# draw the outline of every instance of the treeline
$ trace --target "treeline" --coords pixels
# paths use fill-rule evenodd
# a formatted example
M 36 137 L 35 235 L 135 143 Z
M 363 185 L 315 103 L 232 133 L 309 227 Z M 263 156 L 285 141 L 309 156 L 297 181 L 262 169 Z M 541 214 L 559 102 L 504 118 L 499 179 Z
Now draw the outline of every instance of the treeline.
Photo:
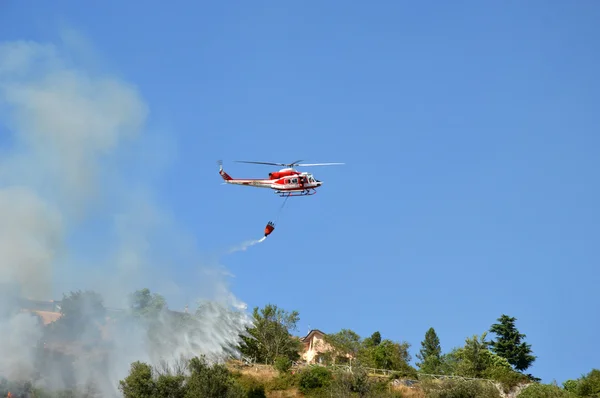
M 600 371 L 595 369 L 576 380 L 570 380 L 562 384 L 540 384 L 540 379 L 526 372 L 536 360 L 530 344 L 524 342 L 526 335 L 519 332 L 516 326 L 516 318 L 502 314 L 488 331 L 466 338 L 464 345 L 443 353 L 440 341 L 434 328 L 428 328 L 421 343 L 415 366 L 411 365 L 410 342 L 387 340 L 377 331 L 364 338 L 347 328 L 323 337 L 330 348 L 319 356 L 320 366 L 292 368 L 292 364 L 299 361 L 303 343 L 293 333 L 299 320 L 298 311 L 286 311 L 272 304 L 253 309 L 254 326 L 248 328 L 239 347 L 241 354 L 255 362 L 273 365 L 279 376 L 265 383 L 220 365 L 205 368 L 206 376 L 213 371 L 221 375 L 223 382 L 222 396 L 249 397 L 261 397 L 272 390 L 298 389 L 304 396 L 317 397 L 323 396 L 402 397 L 403 392 L 390 387 L 393 379 L 418 380 L 419 389 L 410 396 L 428 398 L 499 398 L 510 392 L 518 398 L 569 398 L 600 397 Z M 127 397 L 139 396 L 130 389 L 134 384 L 140 364 L 135 364 L 129 377 L 122 384 Z M 387 378 L 369 377 L 368 368 L 388 369 L 394 372 Z M 185 396 L 186 377 L 195 378 L 193 371 L 189 377 L 181 375 L 175 389 Z M 158 392 L 161 375 L 154 371 L 157 397 L 166 392 Z M 438 376 L 460 376 L 472 380 L 464 381 L 451 377 L 440 381 Z M 345 372 L 342 367 L 327 366 L 348 364 L 353 372 Z M 147 366 L 144 371 L 147 377 L 154 372 Z M 194 396 L 210 396 L 196 391 Z M 489 333 L 495 335 L 494 339 L 488 340 Z
M 403 389 L 393 388 L 397 379 L 417 381 L 418 388 L 411 389 L 412 397 L 433 398 L 494 398 L 510 391 L 518 398 L 556 397 L 573 398 L 600 397 L 600 370 L 595 369 L 575 380 L 570 380 L 561 385 L 540 383 L 539 379 L 527 372 L 536 359 L 531 347 L 517 328 L 515 318 L 503 314 L 483 333 L 466 338 L 464 345 L 444 352 L 434 327 L 426 331 L 412 366 L 411 343 L 385 338 L 378 330 L 363 338 L 349 328 L 325 335 L 325 342 L 330 348 L 319 356 L 317 366 L 293 367 L 293 362 L 301 362 L 302 342 L 294 333 L 300 318 L 298 311 L 287 311 L 269 303 L 262 308 L 253 308 L 253 325 L 241 329 L 237 345 L 224 342 L 223 351 L 234 358 L 240 354 L 254 362 L 271 365 L 277 370 L 277 376 L 269 380 L 255 378 L 232 366 L 206 357 L 181 358 L 180 362 L 155 366 L 137 361 L 132 364 L 129 374 L 119 382 L 120 393 L 127 397 L 265 397 L 273 390 L 295 390 L 304 396 L 375 397 L 402 397 Z M 100 351 L 114 349 L 103 333 L 107 312 L 101 296 L 94 292 L 78 292 L 65 295 L 61 303 L 61 317 L 44 328 L 43 338 L 38 342 L 38 355 L 33 363 L 35 370 L 29 380 L 0 380 L 0 396 L 5 397 L 10 390 L 12 397 L 105 397 L 92 383 L 83 386 L 73 378 L 73 361 L 68 354 L 54 351 L 44 346 L 53 342 L 72 343 L 81 347 L 88 346 Z M 187 338 L 199 330 L 208 316 L 213 320 L 216 312 L 205 303 L 190 314 L 168 311 L 166 300 L 160 295 L 143 288 L 131 294 L 129 308 L 111 321 L 117 333 L 127 333 L 128 329 L 118 325 L 144 324 L 148 345 L 157 353 L 173 352 L 180 343 L 177 336 L 184 329 Z M 59 376 L 63 390 L 50 392 L 34 387 L 40 379 Z M 388 378 L 376 378 L 368 375 L 368 368 L 386 369 L 393 372 Z M 441 381 L 427 375 L 459 376 L 481 380 L 461 381 L 451 378 Z M 101 356 L 90 359 L 95 370 L 105 365 Z M 234 310 L 226 315 L 228 322 L 237 323 Z M 109 383 L 115 380 L 103 380 L 100 371 L 95 383 Z M 353 372 L 345 372 L 343 368 L 341 364 L 349 365 Z M 12 316 L 4 312 L 0 317 Z

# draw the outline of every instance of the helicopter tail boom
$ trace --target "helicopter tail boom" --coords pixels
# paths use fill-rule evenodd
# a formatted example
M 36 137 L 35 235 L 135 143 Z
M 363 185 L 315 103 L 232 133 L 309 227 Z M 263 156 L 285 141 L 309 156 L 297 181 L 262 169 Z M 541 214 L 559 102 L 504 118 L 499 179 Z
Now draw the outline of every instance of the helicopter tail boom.
M 261 188 L 271 188 L 272 186 L 270 180 L 258 179 L 241 179 L 233 178 L 227 173 L 223 169 L 222 164 L 219 164 L 219 173 L 225 182 L 225 183 L 230 184 L 247 186 L 251 186 Z

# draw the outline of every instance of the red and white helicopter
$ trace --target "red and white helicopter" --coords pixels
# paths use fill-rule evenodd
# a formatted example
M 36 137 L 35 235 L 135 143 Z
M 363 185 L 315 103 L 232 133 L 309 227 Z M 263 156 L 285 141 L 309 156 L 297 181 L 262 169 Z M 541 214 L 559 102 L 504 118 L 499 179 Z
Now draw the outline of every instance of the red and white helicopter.
M 281 166 L 286 167 L 276 172 L 271 172 L 268 179 L 234 179 L 223 170 L 222 163 L 220 160 L 218 163 L 220 167 L 219 172 L 225 182 L 224 183 L 262 188 L 269 188 L 275 190 L 275 193 L 282 197 L 299 196 L 308 196 L 316 193 L 316 188 L 320 187 L 324 182 L 316 179 L 311 173 L 305 172 L 298 172 L 293 168 L 297 166 L 310 166 L 341 165 L 345 163 L 327 163 L 301 164 L 297 161 L 289 164 L 264 162 L 242 161 L 235 161 L 241 163 L 246 163 L 270 165 Z

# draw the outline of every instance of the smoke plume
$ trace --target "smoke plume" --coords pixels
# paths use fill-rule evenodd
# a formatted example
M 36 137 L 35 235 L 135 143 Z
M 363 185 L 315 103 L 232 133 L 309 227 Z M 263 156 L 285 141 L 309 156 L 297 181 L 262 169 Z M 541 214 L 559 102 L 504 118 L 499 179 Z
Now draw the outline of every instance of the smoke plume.
M 263 237 L 260 239 L 256 240 L 252 240 L 246 241 L 241 244 L 230 249 L 229 253 L 233 253 L 239 251 L 244 251 L 248 249 L 250 247 L 259 243 L 263 242 L 266 238 L 267 237 Z
M 146 126 L 149 109 L 134 86 L 111 76 L 95 74 L 78 66 L 78 53 L 64 44 L 45 44 L 27 41 L 0 42 L 0 286 L 10 287 L 15 293 L 4 293 L 11 300 L 0 300 L 0 377 L 33 377 L 36 367 L 45 369 L 43 377 L 34 383 L 49 388 L 61 388 L 71 384 L 84 385 L 94 382 L 104 397 L 116 395 L 118 381 L 127 375 L 131 362 L 139 360 L 156 364 L 186 356 L 205 354 L 216 360 L 230 353 L 249 321 L 243 304 L 228 291 L 224 272 L 211 272 L 211 266 L 201 262 L 192 238 L 156 204 L 146 171 L 161 166 L 146 163 L 166 138 Z M 126 307 L 130 293 L 146 286 L 182 304 L 188 298 L 210 300 L 198 309 L 199 315 L 184 327 L 177 327 L 168 312 L 160 312 L 149 322 L 122 322 L 104 327 L 109 337 L 98 344 L 97 325 L 106 323 L 106 315 L 94 305 L 93 296 L 82 308 L 80 318 L 71 319 L 87 349 L 61 346 L 65 336 L 74 330 L 55 328 L 52 341 L 42 341 L 45 332 L 37 317 L 18 308 L 18 297 L 46 300 L 60 298 L 71 290 L 93 290 L 101 294 L 106 306 Z M 199 283 L 189 291 L 169 275 L 168 271 L 183 265 L 198 272 Z M 46 343 L 48 349 L 58 347 L 76 358 L 74 366 L 69 360 L 45 359 L 42 365 L 36 359 L 38 344 Z M 136 161 L 144 162 L 142 167 L 136 168 Z M 95 362 L 95 355 L 103 358 Z

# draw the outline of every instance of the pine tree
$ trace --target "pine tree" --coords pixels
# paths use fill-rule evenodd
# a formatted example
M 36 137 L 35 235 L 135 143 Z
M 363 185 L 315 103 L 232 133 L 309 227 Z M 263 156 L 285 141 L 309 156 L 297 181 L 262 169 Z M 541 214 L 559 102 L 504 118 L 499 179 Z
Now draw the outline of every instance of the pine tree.
M 530 344 L 521 341 L 527 336 L 518 331 L 515 325 L 516 318 L 503 315 L 496 320 L 500 323 L 492 324 L 490 331 L 498 336 L 497 340 L 490 342 L 490 348 L 496 354 L 506 359 L 517 371 L 523 371 L 530 367 L 536 358 L 532 353 Z
M 423 373 L 435 374 L 440 368 L 442 360 L 441 359 L 441 350 L 440 341 L 433 327 L 430 327 L 426 332 L 424 341 L 421 342 L 421 348 L 419 352 L 416 356 L 421 362 L 417 363 L 416 364 Z

